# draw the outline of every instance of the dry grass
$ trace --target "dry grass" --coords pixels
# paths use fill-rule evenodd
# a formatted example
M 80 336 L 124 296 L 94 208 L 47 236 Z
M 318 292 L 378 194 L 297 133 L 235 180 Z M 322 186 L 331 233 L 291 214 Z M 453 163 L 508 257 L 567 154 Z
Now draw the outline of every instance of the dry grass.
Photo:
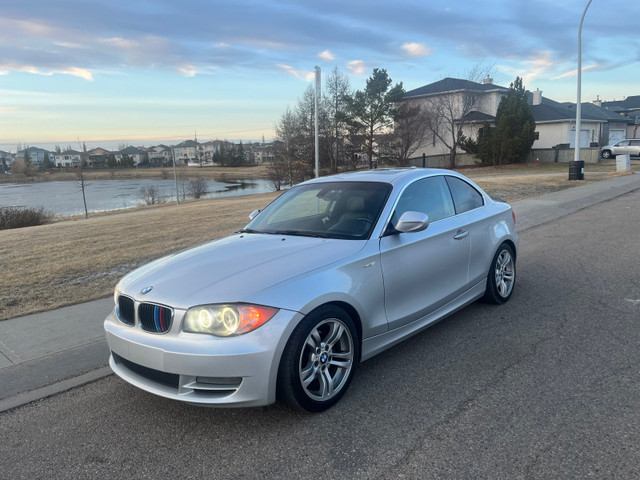
M 241 197 L 205 200 L 176 205 L 168 205 L 79 220 L 68 220 L 42 226 L 0 231 L 0 320 L 108 296 L 120 277 L 133 268 L 160 256 L 228 234 L 243 226 L 248 221 L 247 216 L 255 208 L 262 208 L 276 197 L 276 193 Z
M 174 205 L 163 205 L 92 216 L 87 220 L 81 217 L 62 220 L 50 225 L 0 231 L 0 320 L 6 319 L 109 296 L 121 275 L 154 258 L 231 233 L 245 224 L 249 213 L 256 208 L 262 208 L 279 194 L 275 193 L 268 194 L 200 200 Z M 587 168 L 587 173 L 596 169 L 604 173 L 586 175 L 586 181 L 568 181 L 568 165 L 521 166 L 513 167 L 463 170 L 491 195 L 510 202 L 596 181 L 616 175 L 614 166 L 600 164 Z M 638 169 L 640 162 L 635 162 L 634 170 Z

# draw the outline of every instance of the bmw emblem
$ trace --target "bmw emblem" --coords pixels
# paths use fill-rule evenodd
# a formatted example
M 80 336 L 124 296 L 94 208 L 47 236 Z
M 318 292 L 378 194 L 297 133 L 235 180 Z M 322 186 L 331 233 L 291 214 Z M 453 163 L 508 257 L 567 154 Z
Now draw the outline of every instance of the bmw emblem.
M 141 291 L 142 294 L 146 294 L 150 292 L 154 287 L 153 285 L 150 285 L 146 287 Z

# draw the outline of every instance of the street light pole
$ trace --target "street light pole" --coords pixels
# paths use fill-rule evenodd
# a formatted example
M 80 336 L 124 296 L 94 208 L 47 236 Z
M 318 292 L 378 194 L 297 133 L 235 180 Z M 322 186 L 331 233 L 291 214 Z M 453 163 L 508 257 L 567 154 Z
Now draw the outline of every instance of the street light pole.
M 578 56 L 577 79 L 577 93 L 576 116 L 576 125 L 574 151 L 574 161 L 570 163 L 569 170 L 569 180 L 584 180 L 584 161 L 580 161 L 580 140 L 581 118 L 581 74 L 582 70 L 581 51 L 581 35 L 584 18 L 592 0 L 589 0 L 584 10 L 580 21 L 578 33 Z
M 316 66 L 314 67 L 315 73 L 315 176 L 317 179 L 320 175 L 319 174 L 319 118 L 318 105 L 321 100 L 321 71 L 320 67 Z
M 176 204 L 178 205 L 180 204 L 179 197 L 178 187 L 176 171 L 175 151 L 175 147 L 171 147 L 173 163 L 174 184 L 175 185 L 176 197 Z

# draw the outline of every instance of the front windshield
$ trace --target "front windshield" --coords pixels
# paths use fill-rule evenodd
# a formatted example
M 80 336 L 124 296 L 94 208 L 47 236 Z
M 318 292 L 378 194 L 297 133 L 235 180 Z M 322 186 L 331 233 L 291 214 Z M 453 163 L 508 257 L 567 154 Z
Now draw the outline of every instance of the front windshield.
M 384 205 L 391 188 L 391 184 L 376 182 L 324 182 L 297 186 L 284 193 L 255 218 L 246 225 L 241 232 L 311 236 L 330 238 L 353 239 L 361 240 L 369 237 Z

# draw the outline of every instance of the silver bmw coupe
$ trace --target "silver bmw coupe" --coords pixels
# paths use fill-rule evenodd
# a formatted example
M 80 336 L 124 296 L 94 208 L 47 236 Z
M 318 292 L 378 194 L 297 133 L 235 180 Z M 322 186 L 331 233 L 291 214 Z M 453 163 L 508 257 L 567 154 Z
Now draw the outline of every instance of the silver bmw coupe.
M 489 196 L 470 180 L 454 171 L 412 168 L 361 172 L 319 178 L 291 187 L 263 210 L 251 213 L 249 224 L 234 234 L 149 263 L 125 276 L 115 288 L 115 308 L 103 323 L 111 353 L 110 366 L 122 379 L 153 394 L 194 404 L 224 407 L 269 405 L 277 400 L 314 413 L 329 408 L 345 394 L 359 363 L 396 344 L 480 298 L 499 305 L 509 300 L 515 286 L 518 239 L 512 207 Z

